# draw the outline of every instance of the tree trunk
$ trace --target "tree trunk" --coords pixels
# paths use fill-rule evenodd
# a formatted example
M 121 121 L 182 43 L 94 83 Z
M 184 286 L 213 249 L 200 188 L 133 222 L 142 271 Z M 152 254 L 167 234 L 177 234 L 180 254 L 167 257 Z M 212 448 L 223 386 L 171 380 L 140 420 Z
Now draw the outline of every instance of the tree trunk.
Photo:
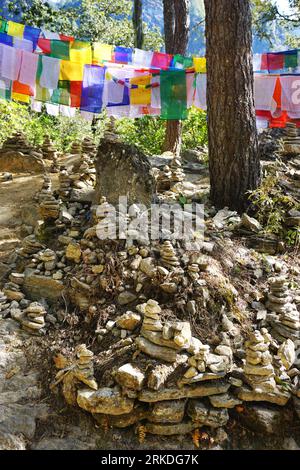
M 206 16 L 207 70 L 208 133 L 209 143 L 209 157 L 211 192 L 211 200 L 218 209 L 227 206 L 242 213 L 248 205 L 247 191 L 255 189 L 259 183 L 260 175 L 260 169 L 253 91 L 252 38 L 250 2 L 246 0 L 205 0 Z
M 144 36 L 143 30 L 142 9 L 142 0 L 134 0 L 134 5 L 133 16 L 132 18 L 135 37 L 134 39 L 134 43 L 135 47 L 141 49 L 143 48 Z
M 189 35 L 189 12 L 190 0 L 164 0 L 164 21 L 165 43 L 166 53 L 171 54 L 180 54 L 184 55 L 186 52 Z M 174 156 L 179 156 L 181 148 L 182 138 L 182 122 L 177 120 L 169 120 L 166 125 L 166 131 L 164 145 L 164 151 L 170 151 L 176 155 Z

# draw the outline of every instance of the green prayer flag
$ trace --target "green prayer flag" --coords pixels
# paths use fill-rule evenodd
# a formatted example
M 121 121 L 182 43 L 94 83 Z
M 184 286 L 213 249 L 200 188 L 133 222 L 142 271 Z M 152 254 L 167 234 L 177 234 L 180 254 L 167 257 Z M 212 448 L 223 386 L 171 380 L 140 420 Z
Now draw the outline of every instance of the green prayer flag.
M 11 83 L 10 86 L 5 88 L 0 88 L 0 98 L 8 101 L 11 100 Z
M 69 60 L 70 58 L 70 43 L 66 41 L 56 40 L 51 40 L 51 52 L 50 56 L 53 57 L 64 60 Z
M 188 57 L 185 57 L 179 54 L 176 54 L 174 57 L 174 67 L 177 68 L 181 68 L 185 69 L 193 67 L 193 59 Z M 182 67 L 179 66 L 181 65 Z
M 186 74 L 184 70 L 172 70 L 166 71 L 162 70 L 160 76 L 160 86 L 161 108 L 161 119 L 168 120 L 181 120 L 187 118 L 187 97 L 186 78 Z
M 296 68 L 298 65 L 298 52 L 296 51 L 292 52 L 294 53 L 285 54 L 285 60 L 284 67 L 287 68 Z
M 6 20 L 2 19 L 0 19 L 0 32 L 3 33 L 7 33 L 8 29 L 8 22 Z
M 36 101 L 49 102 L 51 98 L 49 89 L 41 87 L 39 84 L 36 84 L 36 88 L 35 99 Z
M 51 98 L 51 103 L 56 104 L 60 104 L 68 106 L 70 105 L 70 82 L 65 80 L 60 80 L 58 83 L 58 87 L 57 89 L 53 91 Z

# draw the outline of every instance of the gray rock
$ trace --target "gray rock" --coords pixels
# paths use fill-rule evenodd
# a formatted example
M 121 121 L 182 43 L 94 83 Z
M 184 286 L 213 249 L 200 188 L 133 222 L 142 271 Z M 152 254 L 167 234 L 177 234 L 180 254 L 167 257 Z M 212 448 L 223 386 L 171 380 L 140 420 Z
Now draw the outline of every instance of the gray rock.
M 77 402 L 80 407 L 89 412 L 94 413 L 103 413 L 111 415 L 120 415 L 128 413 L 132 411 L 134 404 L 134 400 L 126 397 L 121 394 L 120 390 L 105 387 L 99 389 L 96 391 L 87 388 L 79 390 L 77 396 Z
M 171 424 L 180 423 L 183 419 L 185 410 L 186 400 L 174 400 L 168 401 L 158 402 L 154 404 L 151 413 L 148 417 L 148 420 L 154 423 L 173 423 Z
M 229 417 L 227 409 L 222 409 L 218 410 L 207 406 L 199 400 L 194 399 L 189 402 L 187 410 L 188 415 L 192 418 L 193 421 L 198 423 L 199 426 L 206 426 L 210 427 L 215 428 L 221 427 L 226 425 L 229 419 Z
M 199 385 L 184 386 L 180 389 L 176 388 L 165 388 L 161 390 L 155 391 L 145 389 L 140 392 L 138 396 L 139 401 L 152 403 L 160 401 L 179 399 L 188 398 L 203 397 L 207 396 L 212 395 L 222 394 L 227 392 L 230 386 L 231 385 L 227 383 L 222 381 L 213 381 L 208 383 L 204 383 Z
M 269 408 L 257 405 L 247 406 L 247 413 L 241 413 L 240 417 L 245 425 L 256 432 L 260 432 L 268 434 L 276 434 L 280 433 L 282 426 L 282 414 L 280 410 L 274 409 Z

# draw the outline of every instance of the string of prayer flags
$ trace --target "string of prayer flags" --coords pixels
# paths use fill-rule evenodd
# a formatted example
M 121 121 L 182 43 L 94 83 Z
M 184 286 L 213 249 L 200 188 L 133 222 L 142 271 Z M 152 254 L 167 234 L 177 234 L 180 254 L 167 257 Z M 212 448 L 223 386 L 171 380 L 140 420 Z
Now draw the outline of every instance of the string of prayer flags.
M 166 71 L 162 70 L 160 76 L 160 87 L 161 109 L 161 118 L 167 120 L 179 120 L 187 118 L 187 102 L 186 79 L 186 75 L 184 70 L 172 70 Z

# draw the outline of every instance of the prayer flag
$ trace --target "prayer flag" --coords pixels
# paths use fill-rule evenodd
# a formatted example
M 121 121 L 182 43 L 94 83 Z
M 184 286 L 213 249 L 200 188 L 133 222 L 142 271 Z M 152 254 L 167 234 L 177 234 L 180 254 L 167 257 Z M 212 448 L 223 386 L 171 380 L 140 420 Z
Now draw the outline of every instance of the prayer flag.
M 77 63 L 65 60 L 61 60 L 60 63 L 60 72 L 59 79 L 61 80 L 78 81 L 82 81 L 83 77 L 83 71 L 84 65 L 80 63 Z
M 82 85 L 81 102 L 80 109 L 84 111 L 95 113 L 99 113 L 102 111 L 103 103 L 103 94 L 105 78 L 105 68 L 103 67 L 92 65 L 85 65 L 84 70 L 84 75 Z
M 130 91 L 130 104 L 133 105 L 147 105 L 151 104 L 151 90 L 150 85 L 151 77 L 152 76 L 148 75 L 147 76 L 143 76 L 131 78 L 130 82 L 132 86 L 137 84 L 138 88 L 132 88 Z M 146 86 L 150 86 L 147 89 Z
M 161 119 L 179 120 L 187 118 L 187 98 L 186 75 L 184 70 L 172 70 L 166 71 L 162 70 L 160 76 L 160 85 L 161 107 Z
M 51 56 L 59 59 L 68 60 L 70 59 L 70 52 L 69 54 L 70 47 L 70 43 L 66 41 L 58 40 L 51 40 Z
M 158 52 L 154 52 L 151 64 L 151 66 L 155 68 L 159 68 L 163 70 L 169 69 L 173 56 L 168 54 Z
M 71 44 L 70 49 L 70 61 L 75 62 L 82 64 L 91 64 L 92 62 L 92 49 L 90 43 L 79 41 L 75 41 Z
M 22 39 L 23 37 L 25 26 L 25 25 L 11 21 L 8 21 L 8 35 L 18 37 Z
M 193 60 L 193 62 L 196 74 L 197 73 L 206 73 L 206 58 L 200 58 L 194 57 Z
M 95 43 L 93 45 L 93 63 L 95 64 L 99 64 L 103 62 L 104 61 L 110 61 L 112 60 L 112 56 L 113 46 L 107 44 Z
M 132 61 L 132 49 L 118 46 L 116 46 L 114 50 L 114 56 L 115 62 L 124 63 L 131 63 Z

